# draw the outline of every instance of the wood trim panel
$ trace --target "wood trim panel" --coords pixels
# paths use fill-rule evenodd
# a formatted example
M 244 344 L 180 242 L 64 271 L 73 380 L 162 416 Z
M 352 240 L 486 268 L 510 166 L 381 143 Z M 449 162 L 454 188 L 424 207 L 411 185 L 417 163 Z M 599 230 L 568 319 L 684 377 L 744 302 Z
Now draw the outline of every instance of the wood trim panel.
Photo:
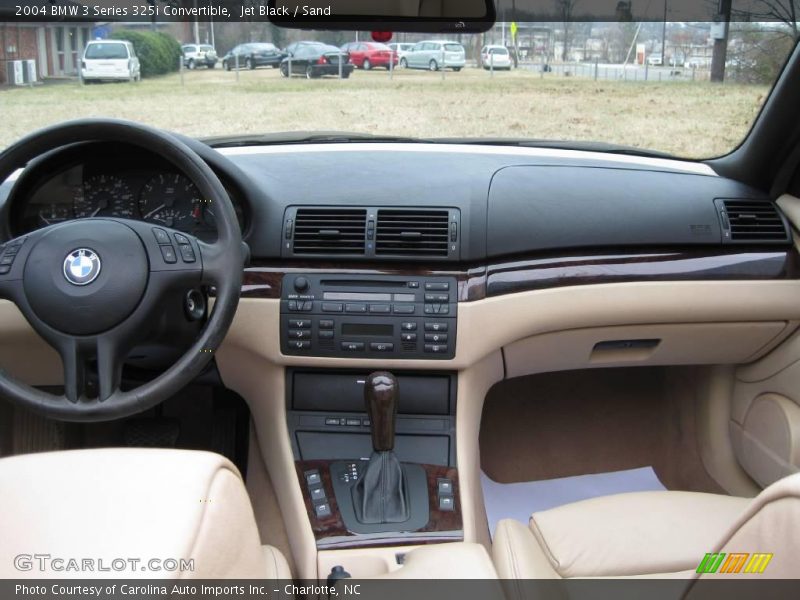
M 276 299 L 281 298 L 281 285 L 284 275 L 292 273 L 330 273 L 369 276 L 446 276 L 458 278 L 458 302 L 469 302 L 500 295 L 532 290 L 571 286 L 640 281 L 671 281 L 800 279 L 800 257 L 795 249 L 727 249 L 669 250 L 636 253 L 611 251 L 593 254 L 580 253 L 523 257 L 455 270 L 424 269 L 417 265 L 370 266 L 343 268 L 341 264 L 309 262 L 289 264 L 257 260 L 245 270 L 241 297 Z
M 610 253 L 594 255 L 553 256 L 519 260 L 491 265 L 488 270 L 486 286 L 487 296 L 496 296 L 525 291 L 570 286 L 642 281 L 760 280 L 789 279 L 800 279 L 800 263 L 796 252 L 777 249 L 773 251 L 728 250 L 724 251 L 669 251 L 642 253 Z
M 352 544 L 338 545 L 338 548 L 353 547 L 362 547 L 372 545 L 421 545 L 455 540 L 450 538 L 440 539 L 425 536 L 426 533 L 462 531 L 462 520 L 459 491 L 458 472 L 456 468 L 436 465 L 420 465 L 425 469 L 428 482 L 429 504 L 429 523 L 412 537 L 393 538 L 384 537 L 377 541 L 349 532 L 342 521 L 334 492 L 329 466 L 332 461 L 322 460 L 313 461 L 296 461 L 295 465 L 301 488 L 306 510 L 315 538 L 318 542 L 327 538 L 338 537 L 352 538 Z M 332 516 L 320 519 L 314 514 L 313 505 L 305 481 L 304 472 L 314 469 L 320 472 L 322 482 L 331 510 Z M 437 481 L 440 477 L 452 480 L 456 502 L 455 511 L 445 512 L 439 510 L 437 499 Z

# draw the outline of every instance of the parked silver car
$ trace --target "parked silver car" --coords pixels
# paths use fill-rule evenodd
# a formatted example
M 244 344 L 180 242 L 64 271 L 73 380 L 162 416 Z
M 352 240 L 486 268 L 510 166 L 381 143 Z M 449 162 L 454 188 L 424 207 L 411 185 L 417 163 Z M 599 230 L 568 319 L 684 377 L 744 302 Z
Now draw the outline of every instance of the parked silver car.
M 213 46 L 205 44 L 186 44 L 182 46 L 184 58 L 184 65 L 189 69 L 194 69 L 198 67 L 206 67 L 210 69 L 215 67 L 218 60 L 218 56 L 216 51 Z
M 436 40 L 418 42 L 405 56 L 401 58 L 400 66 L 404 68 L 428 69 L 434 71 L 445 68 L 450 68 L 457 72 L 461 70 L 466 64 L 466 55 L 464 47 L 456 42 Z
M 411 43 L 391 43 L 387 45 L 395 52 L 398 57 L 400 66 L 405 66 L 403 63 L 403 58 L 414 48 L 415 44 Z

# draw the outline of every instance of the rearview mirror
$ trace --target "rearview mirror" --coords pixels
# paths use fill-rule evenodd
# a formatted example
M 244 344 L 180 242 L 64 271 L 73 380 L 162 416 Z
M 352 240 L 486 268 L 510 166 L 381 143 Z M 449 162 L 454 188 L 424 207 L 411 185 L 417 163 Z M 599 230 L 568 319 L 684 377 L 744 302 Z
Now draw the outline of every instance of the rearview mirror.
M 289 28 L 340 30 L 448 33 L 474 33 L 488 31 L 495 24 L 496 12 L 494 0 L 275 0 L 269 0 L 269 19 L 277 25 Z

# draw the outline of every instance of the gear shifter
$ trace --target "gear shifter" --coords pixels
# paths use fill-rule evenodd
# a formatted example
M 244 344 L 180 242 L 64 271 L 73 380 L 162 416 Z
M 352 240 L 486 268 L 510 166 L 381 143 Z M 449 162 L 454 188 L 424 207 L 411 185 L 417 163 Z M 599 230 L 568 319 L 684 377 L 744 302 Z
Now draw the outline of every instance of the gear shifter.
M 395 376 L 387 372 L 374 372 L 367 378 L 365 389 L 365 402 L 371 425 L 373 453 L 359 482 L 353 488 L 352 492 L 356 517 L 361 523 L 372 524 L 401 523 L 410 519 L 407 485 L 403 468 L 394 453 L 395 431 L 399 385 Z

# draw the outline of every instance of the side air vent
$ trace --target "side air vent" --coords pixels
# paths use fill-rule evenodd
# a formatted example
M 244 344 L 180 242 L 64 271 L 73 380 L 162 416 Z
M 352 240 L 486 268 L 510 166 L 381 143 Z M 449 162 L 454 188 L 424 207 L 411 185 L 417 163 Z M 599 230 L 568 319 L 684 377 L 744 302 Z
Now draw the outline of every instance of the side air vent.
M 723 199 L 715 201 L 720 216 L 724 242 L 743 243 L 786 243 L 790 241 L 788 229 L 784 219 L 772 202 L 746 199 Z
M 296 255 L 363 255 L 365 251 L 365 241 L 367 210 L 355 208 L 340 209 L 334 208 L 297 208 L 293 224 L 287 223 L 287 239 L 292 240 L 292 252 Z
M 397 209 L 379 209 L 377 219 L 376 242 L 376 256 L 434 257 L 447 258 L 451 250 L 451 218 L 448 210 Z M 458 229 L 457 223 L 453 222 L 452 229 L 453 242 L 457 241 Z

